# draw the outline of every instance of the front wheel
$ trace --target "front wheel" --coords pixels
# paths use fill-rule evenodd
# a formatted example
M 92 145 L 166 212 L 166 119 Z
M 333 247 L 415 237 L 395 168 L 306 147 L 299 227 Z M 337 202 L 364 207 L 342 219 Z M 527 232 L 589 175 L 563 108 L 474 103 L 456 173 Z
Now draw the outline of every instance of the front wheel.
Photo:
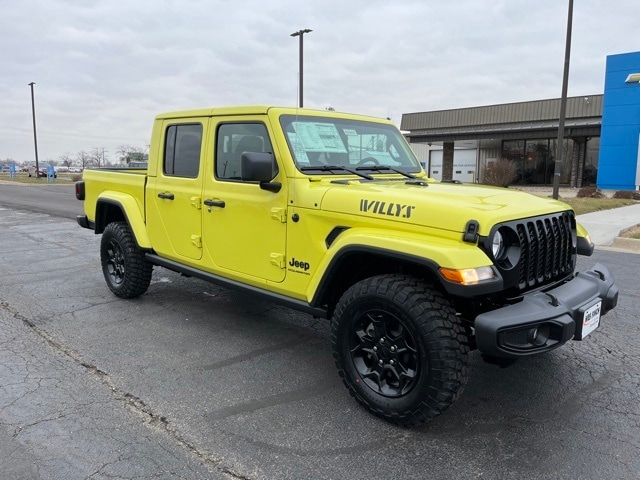
M 400 275 L 383 275 L 360 281 L 347 290 L 338 303 L 332 321 L 332 338 L 333 354 L 339 373 L 352 396 L 372 413 L 399 425 L 414 426 L 422 424 L 445 411 L 461 393 L 466 382 L 469 342 L 463 325 L 444 296 L 423 281 L 413 277 Z
M 103 273 L 108 286 L 113 293 L 122 298 L 135 298 L 145 293 L 149 286 L 151 280 L 153 265 L 144 259 L 144 252 L 137 247 L 132 233 L 126 222 L 114 222 L 107 225 L 102 236 L 100 253 Z

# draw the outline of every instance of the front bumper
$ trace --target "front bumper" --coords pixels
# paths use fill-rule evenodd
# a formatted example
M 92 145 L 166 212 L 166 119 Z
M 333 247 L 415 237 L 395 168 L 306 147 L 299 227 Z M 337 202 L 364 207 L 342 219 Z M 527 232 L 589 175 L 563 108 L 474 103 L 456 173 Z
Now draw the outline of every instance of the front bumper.
M 604 315 L 617 305 L 618 291 L 613 276 L 604 265 L 597 264 L 590 270 L 579 273 L 570 281 L 549 291 L 526 294 L 521 302 L 479 315 L 475 321 L 475 334 L 477 347 L 484 354 L 496 357 L 513 358 L 545 352 L 558 347 L 573 338 L 581 339 L 584 312 L 601 301 L 600 315 Z

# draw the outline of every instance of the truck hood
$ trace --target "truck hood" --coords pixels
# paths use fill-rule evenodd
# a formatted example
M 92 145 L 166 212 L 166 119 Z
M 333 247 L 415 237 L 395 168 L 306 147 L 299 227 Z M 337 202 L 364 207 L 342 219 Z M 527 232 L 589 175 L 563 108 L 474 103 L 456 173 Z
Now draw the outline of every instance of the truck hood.
M 511 220 L 547 214 L 572 209 L 568 205 L 552 199 L 539 197 L 513 189 L 464 184 L 459 184 L 390 179 L 380 181 L 361 183 L 350 182 L 341 184 L 327 182 L 327 190 L 322 198 L 320 208 L 325 211 L 386 220 L 459 232 L 463 232 L 468 221 L 475 220 L 480 223 L 480 235 L 487 235 L 494 224 Z

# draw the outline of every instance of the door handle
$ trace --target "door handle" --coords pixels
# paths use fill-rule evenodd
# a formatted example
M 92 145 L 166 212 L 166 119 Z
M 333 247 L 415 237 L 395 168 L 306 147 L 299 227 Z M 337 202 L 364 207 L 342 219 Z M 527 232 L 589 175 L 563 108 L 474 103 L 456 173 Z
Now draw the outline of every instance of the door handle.
M 222 200 L 205 199 L 203 203 L 207 206 L 211 207 L 215 207 L 224 208 L 226 204 L 223 200 Z
M 172 193 L 168 193 L 162 192 L 157 194 L 158 197 L 164 199 L 173 200 L 174 198 L 174 194 Z

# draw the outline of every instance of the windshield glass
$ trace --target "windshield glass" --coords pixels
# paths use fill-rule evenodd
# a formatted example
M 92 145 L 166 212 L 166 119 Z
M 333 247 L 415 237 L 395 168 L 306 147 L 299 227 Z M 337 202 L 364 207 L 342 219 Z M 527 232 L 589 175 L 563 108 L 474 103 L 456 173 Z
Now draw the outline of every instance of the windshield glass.
M 326 174 L 326 171 L 320 170 L 325 166 L 342 167 L 367 171 L 371 166 L 374 173 L 392 173 L 392 168 L 408 173 L 418 173 L 421 168 L 413 153 L 398 130 L 394 126 L 370 122 L 321 117 L 284 115 L 280 119 L 292 155 L 298 168 L 311 175 Z M 375 170 L 376 166 L 391 167 L 390 169 L 381 169 Z M 317 171 L 311 167 L 320 167 Z

